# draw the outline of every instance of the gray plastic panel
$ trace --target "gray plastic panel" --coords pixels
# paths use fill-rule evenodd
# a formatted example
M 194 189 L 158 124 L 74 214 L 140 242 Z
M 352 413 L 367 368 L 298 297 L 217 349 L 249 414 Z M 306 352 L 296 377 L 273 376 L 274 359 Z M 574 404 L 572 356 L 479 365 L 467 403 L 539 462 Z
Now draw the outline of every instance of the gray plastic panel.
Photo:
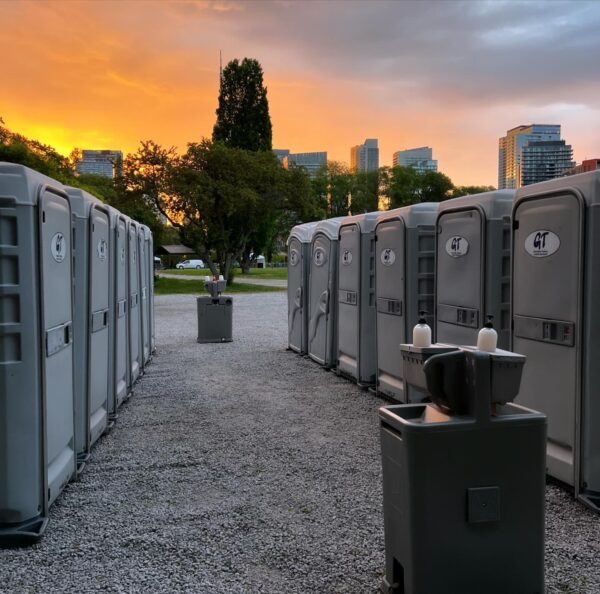
M 71 217 L 69 204 L 63 195 L 47 190 L 41 194 L 40 262 L 42 270 L 41 298 L 44 328 L 46 332 L 61 325 L 69 326 L 72 321 Z M 45 388 L 46 453 L 48 485 L 48 504 L 52 503 L 73 475 L 75 468 L 75 462 L 73 416 L 73 347 L 71 339 L 67 347 L 43 358 L 43 381 Z
M 92 321 L 90 330 L 88 367 L 89 383 L 89 422 L 90 444 L 94 444 L 106 429 L 108 424 L 109 392 L 109 358 L 111 354 L 108 325 L 110 297 L 110 226 L 108 212 L 104 206 L 95 205 L 90 214 L 89 225 L 90 230 L 89 235 L 89 315 Z
M 142 355 L 141 363 L 144 368 L 150 358 L 151 352 L 149 328 L 149 307 L 148 284 L 148 258 L 146 241 L 144 228 L 141 225 L 138 230 L 139 269 L 141 302 L 141 333 Z
M 301 354 L 307 353 L 307 327 L 308 321 L 307 316 L 308 312 L 305 306 L 308 288 L 307 283 L 308 279 L 306 270 L 307 266 L 305 254 L 305 246 L 310 244 L 302 244 L 298 238 L 291 236 L 288 241 L 288 344 L 289 348 Z
M 335 304 L 338 239 L 331 239 L 330 234 L 315 232 L 311 248 L 309 287 L 309 309 L 308 352 L 310 357 L 320 364 L 329 368 L 335 365 L 336 331 L 335 320 Z
M 141 373 L 142 362 L 141 343 L 141 321 L 139 291 L 140 291 L 140 263 L 138 239 L 138 225 L 133 221 L 129 220 L 128 225 L 128 281 L 129 315 L 128 341 L 129 351 L 129 385 L 131 389 Z
M 338 272 L 337 315 L 338 340 L 337 351 L 337 367 L 338 371 L 359 381 L 359 365 L 360 315 L 358 294 L 360 290 L 361 270 L 361 237 L 360 228 L 357 223 L 341 227 L 340 232 L 338 263 L 337 268 Z
M 575 446 L 576 440 L 576 415 L 579 405 L 577 396 L 580 392 L 581 334 L 579 323 L 582 297 L 583 205 L 577 195 L 563 194 L 522 201 L 515 206 L 513 281 L 513 314 L 515 321 L 515 331 L 513 337 L 513 350 L 528 356 L 517 403 L 540 409 L 548 416 L 548 473 L 575 486 L 576 462 Z M 560 249 L 546 256 L 535 256 L 526 251 L 527 239 L 541 230 L 553 232 L 560 238 Z M 556 341 L 552 333 L 560 330 L 563 339 L 565 330 L 571 334 L 567 338 L 575 347 Z M 563 320 L 566 325 L 552 326 L 554 320 Z M 544 340 L 545 328 L 550 340 Z
M 128 292 L 128 234 L 126 217 L 119 215 L 115 229 L 116 260 L 114 273 L 115 273 L 115 338 L 114 360 L 115 376 L 115 395 L 116 409 L 126 399 L 128 392 L 129 373 L 128 324 L 128 310 L 127 306 Z

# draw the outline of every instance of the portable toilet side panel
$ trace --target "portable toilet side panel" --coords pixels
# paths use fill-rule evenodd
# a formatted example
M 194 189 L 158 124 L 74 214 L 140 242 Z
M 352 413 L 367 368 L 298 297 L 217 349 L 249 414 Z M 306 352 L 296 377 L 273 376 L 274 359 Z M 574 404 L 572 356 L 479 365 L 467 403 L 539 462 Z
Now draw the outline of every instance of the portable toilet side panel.
M 149 305 L 148 292 L 148 269 L 147 248 L 144 227 L 140 226 L 138 230 L 138 237 L 140 280 L 141 306 L 140 316 L 141 318 L 141 333 L 142 355 L 141 362 L 144 368 L 150 358 L 150 350 L 149 319 L 149 314 L 148 309 Z
M 129 221 L 128 268 L 128 278 L 129 322 L 129 381 L 131 388 L 139 376 L 141 371 L 141 332 L 140 309 L 139 262 L 137 231 L 137 224 L 133 221 Z
M 148 250 L 149 268 L 149 301 L 150 323 L 151 349 L 151 355 L 156 351 L 155 333 L 154 288 L 155 269 L 154 271 L 154 252 L 153 235 L 149 228 L 148 231 L 149 239 L 148 240 L 149 246 Z
M 109 393 L 109 358 L 111 354 L 109 339 L 110 301 L 110 262 L 109 258 L 110 224 L 108 211 L 105 206 L 98 203 L 93 206 L 90 212 L 89 224 L 90 228 L 89 235 L 90 240 L 89 251 L 89 278 L 90 282 L 89 303 L 89 318 L 90 322 L 88 367 L 90 412 L 89 421 L 90 443 L 94 444 L 107 428 L 108 421 Z
M 115 274 L 117 257 L 116 240 L 116 227 L 118 216 L 118 211 L 108 205 L 106 206 L 108 217 L 109 226 L 108 259 L 109 277 L 108 281 L 109 295 L 109 323 L 108 327 L 109 331 L 108 390 L 108 413 L 110 419 L 116 415 L 115 380 L 115 342 L 116 308 L 115 287 L 116 281 Z
M 357 223 L 341 226 L 337 269 L 338 273 L 337 324 L 338 337 L 337 350 L 337 370 L 343 374 L 359 381 L 359 353 L 360 311 L 359 307 L 361 272 L 361 230 Z
M 89 228 L 89 215 L 93 198 L 78 188 L 70 188 L 65 188 L 69 198 L 72 216 L 73 289 L 73 301 L 74 377 L 74 411 L 75 433 L 75 450 L 79 463 L 85 463 L 89 455 L 91 445 L 89 431 L 89 419 L 90 415 L 89 398 L 88 366 L 89 328 Z
M 73 376 L 71 272 L 71 219 L 68 201 L 60 183 L 20 165 L 0 163 L 0 461 L 0 543 L 10 543 L 23 539 L 36 540 L 43 532 L 47 523 L 48 508 L 75 472 L 73 417 Z
M 304 297 L 303 293 L 306 289 L 305 284 L 306 277 L 305 272 L 306 264 L 303 257 L 303 245 L 298 238 L 291 236 L 288 242 L 288 345 L 290 349 L 303 355 L 306 351 L 306 344 L 307 340 L 305 326 L 304 322 L 305 318 Z
M 335 320 L 338 245 L 339 241 L 339 229 L 342 218 L 321 221 L 315 228 L 311 245 L 310 269 L 309 273 L 308 334 L 308 355 L 315 361 L 326 368 L 330 368 L 335 365 L 335 350 L 337 346 Z
M 376 260 L 377 333 L 377 389 L 379 393 L 401 402 L 406 402 L 403 379 L 403 367 L 399 346 L 402 342 L 410 342 L 412 328 L 417 323 L 420 311 L 425 311 L 427 320 L 433 320 L 435 259 L 435 225 L 438 203 L 422 203 L 383 213 L 376 229 Z
M 308 349 L 309 274 L 310 270 L 311 244 L 313 234 L 317 224 L 316 221 L 295 226 L 292 230 L 288 239 L 288 331 L 289 335 L 288 344 L 289 348 L 303 355 L 307 353 Z
M 115 279 L 115 344 L 114 348 L 115 390 L 115 406 L 117 409 L 127 397 L 129 384 L 129 374 L 128 321 L 129 317 L 128 306 L 128 241 L 127 220 L 123 215 L 119 215 L 117 220 L 115 244 L 116 248 Z
M 574 487 L 576 495 L 596 509 L 600 508 L 600 445 L 598 389 L 600 374 L 598 363 L 600 317 L 598 311 L 600 288 L 597 259 L 600 248 L 600 174 L 593 172 L 528 186 L 518 192 L 514 212 L 513 249 L 513 327 L 512 349 L 527 356 L 517 402 L 545 413 L 548 417 L 547 470 L 550 475 Z
M 441 203 L 437 222 L 435 291 L 436 315 L 435 340 L 439 342 L 462 345 L 476 345 L 478 331 L 485 322 L 487 314 L 494 316 L 494 325 L 498 333 L 498 347 L 507 349 L 509 345 L 510 333 L 510 215 L 514 192 L 509 190 L 491 192 L 458 198 Z

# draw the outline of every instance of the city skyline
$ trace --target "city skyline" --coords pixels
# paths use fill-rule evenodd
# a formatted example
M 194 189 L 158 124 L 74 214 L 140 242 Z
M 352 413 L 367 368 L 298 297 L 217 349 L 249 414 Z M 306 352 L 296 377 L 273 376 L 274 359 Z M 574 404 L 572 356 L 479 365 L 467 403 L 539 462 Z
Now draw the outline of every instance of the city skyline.
M 559 121 L 578 162 L 600 154 L 600 80 L 595 59 L 599 46 L 600 4 L 586 2 L 545 4 L 542 11 L 535 3 L 455 2 L 351 3 L 342 11 L 337 3 L 295 3 L 293 20 L 288 2 L 259 2 L 105 3 L 103 12 L 86 2 L 6 2 L 0 3 L 0 18 L 11 24 L 0 41 L 4 55 L 12 57 L 4 63 L 0 114 L 9 128 L 53 146 L 66 155 L 73 148 L 115 147 L 131 153 L 147 138 L 183 152 L 187 143 L 212 135 L 218 94 L 219 50 L 223 49 L 223 61 L 246 56 L 256 58 L 263 65 L 273 126 L 273 146 L 294 146 L 305 152 L 327 150 L 329 159 L 349 163 L 348 149 L 365 136 L 379 138 L 380 165 L 389 165 L 398 146 L 434 146 L 443 171 L 457 184 L 497 184 L 497 139 L 518 122 Z

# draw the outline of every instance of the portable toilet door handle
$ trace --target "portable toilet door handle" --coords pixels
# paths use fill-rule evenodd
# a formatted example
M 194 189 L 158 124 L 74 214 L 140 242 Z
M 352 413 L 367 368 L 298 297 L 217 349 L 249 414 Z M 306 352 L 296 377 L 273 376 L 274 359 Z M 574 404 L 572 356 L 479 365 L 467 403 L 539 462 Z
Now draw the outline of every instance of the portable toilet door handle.
M 293 302 L 293 307 L 289 314 L 289 328 L 291 328 L 295 319 L 297 312 L 301 310 L 302 294 L 302 288 L 298 286 Z
M 319 304 L 316 315 L 311 318 L 309 332 L 309 341 L 311 344 L 314 339 L 316 334 L 317 328 L 320 318 L 327 314 L 328 308 L 329 295 L 329 291 L 325 290 L 319 297 Z

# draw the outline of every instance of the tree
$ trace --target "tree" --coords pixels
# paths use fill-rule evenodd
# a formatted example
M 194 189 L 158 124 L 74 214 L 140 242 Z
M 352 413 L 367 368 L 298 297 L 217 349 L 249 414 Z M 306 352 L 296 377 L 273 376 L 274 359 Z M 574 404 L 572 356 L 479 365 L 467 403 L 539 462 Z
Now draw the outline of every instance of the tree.
M 312 181 L 313 194 L 313 198 L 315 202 L 326 209 L 326 217 L 348 216 L 350 205 L 350 197 L 353 184 L 353 175 L 345 164 L 337 161 L 328 161 L 326 165 L 320 169 L 316 176 Z
M 437 172 L 429 171 L 421 173 L 410 167 L 397 166 L 390 170 L 388 186 L 387 190 L 391 208 L 397 208 L 421 202 L 438 202 L 448 198 L 453 187 L 451 180 L 444 174 Z
M 350 206 L 352 214 L 357 214 L 378 211 L 380 174 L 378 169 L 374 171 L 359 171 L 354 174 L 351 193 L 351 204 Z
M 253 151 L 270 151 L 272 147 L 272 130 L 267 97 L 267 89 L 263 85 L 263 72 L 260 63 L 255 59 L 244 58 L 241 63 L 237 59 L 229 62 L 223 71 L 221 80 L 218 107 L 216 112 L 217 118 L 213 132 L 213 141 L 219 141 L 231 148 L 238 148 Z
M 484 185 L 480 186 L 454 186 L 449 197 L 453 198 L 468 195 L 476 194 L 496 190 L 495 186 L 487 186 Z

